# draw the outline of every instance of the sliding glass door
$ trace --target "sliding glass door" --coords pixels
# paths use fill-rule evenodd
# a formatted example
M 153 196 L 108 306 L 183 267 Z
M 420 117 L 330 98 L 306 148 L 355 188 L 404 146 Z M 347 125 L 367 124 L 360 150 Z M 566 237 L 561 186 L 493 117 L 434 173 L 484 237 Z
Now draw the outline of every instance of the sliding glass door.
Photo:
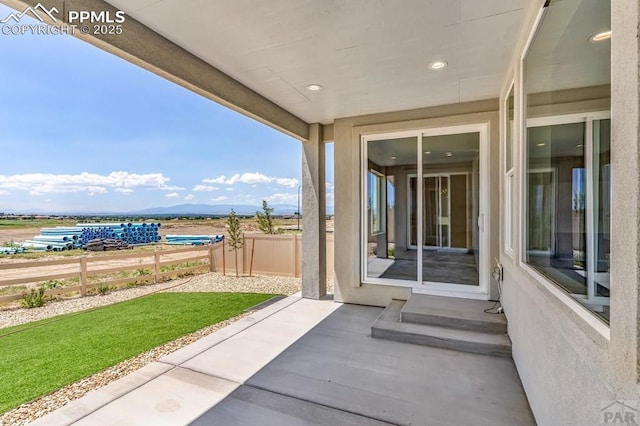
M 457 128 L 427 130 L 382 136 L 370 136 L 363 138 L 363 213 L 363 259 L 363 280 L 372 283 L 404 285 L 440 292 L 487 292 L 485 256 L 485 222 L 481 191 L 487 189 L 481 183 L 482 151 L 481 146 L 486 138 L 486 126 L 462 126 Z

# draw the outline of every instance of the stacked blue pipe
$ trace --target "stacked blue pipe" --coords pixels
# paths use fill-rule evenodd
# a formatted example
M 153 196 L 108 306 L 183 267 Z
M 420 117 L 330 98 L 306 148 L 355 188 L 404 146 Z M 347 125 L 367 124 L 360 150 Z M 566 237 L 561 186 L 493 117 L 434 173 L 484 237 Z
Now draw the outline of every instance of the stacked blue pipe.
M 223 241 L 224 239 L 224 235 L 166 235 L 166 244 L 173 245 L 208 245 Z
M 80 223 L 73 227 L 66 227 L 60 226 L 53 228 L 42 228 L 40 234 L 22 243 L 23 248 L 36 251 L 61 251 L 84 247 L 90 240 L 99 239 L 111 239 L 124 242 L 130 245 L 141 245 L 159 242 L 161 238 L 158 232 L 161 223 Z
M 139 245 L 156 243 L 160 241 L 161 237 L 158 232 L 161 225 L 160 223 L 80 223 L 75 225 L 82 230 L 78 239 L 81 247 L 91 240 L 98 239 L 112 239 L 125 242 L 131 245 Z

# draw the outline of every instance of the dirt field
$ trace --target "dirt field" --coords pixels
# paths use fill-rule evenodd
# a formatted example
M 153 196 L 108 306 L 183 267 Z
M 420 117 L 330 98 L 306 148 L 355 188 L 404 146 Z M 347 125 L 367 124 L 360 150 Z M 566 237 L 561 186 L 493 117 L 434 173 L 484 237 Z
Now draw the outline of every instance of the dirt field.
M 161 244 L 156 244 L 138 247 L 131 250 L 102 252 L 83 252 L 79 250 L 71 252 L 56 252 L 32 254 L 0 256 L 0 281 L 39 276 L 43 276 L 79 272 L 79 262 L 73 262 L 81 257 L 99 258 L 101 260 L 89 262 L 89 270 L 109 269 L 130 266 L 138 266 L 142 269 L 148 269 L 148 264 L 153 262 L 153 251 L 160 250 L 172 250 L 180 247 Z M 160 234 L 164 237 L 168 234 L 197 235 L 203 234 L 207 235 L 226 234 L 225 220 L 219 219 L 212 220 L 174 220 L 161 222 Z M 0 229 L 0 245 L 6 242 L 20 242 L 32 238 L 40 233 L 40 227 L 19 227 L 7 229 Z M 4 265 L 26 262 L 31 263 L 59 259 L 69 260 L 73 263 L 60 265 L 34 266 L 27 268 L 3 268 Z M 296 232 L 297 223 L 296 219 L 278 219 L 276 225 L 286 232 Z M 199 255 L 192 252 L 174 254 L 163 256 L 162 261 L 178 260 Z M 242 229 L 249 233 L 258 231 L 255 219 L 242 219 Z M 132 253 L 149 253 L 149 257 L 138 259 L 111 259 L 109 257 Z M 0 294 L 13 294 L 24 290 L 17 288 L 13 290 L 5 287 L 0 289 Z M 21 286 L 22 289 L 36 285 L 35 281 Z M 332 231 L 333 227 L 333 221 L 327 221 L 327 228 Z

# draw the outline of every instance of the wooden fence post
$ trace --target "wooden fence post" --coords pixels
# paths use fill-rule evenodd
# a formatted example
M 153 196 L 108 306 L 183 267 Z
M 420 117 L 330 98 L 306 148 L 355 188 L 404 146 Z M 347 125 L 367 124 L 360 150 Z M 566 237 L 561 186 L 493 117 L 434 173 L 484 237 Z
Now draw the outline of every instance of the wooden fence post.
M 154 282 L 157 284 L 159 282 L 160 274 L 160 255 L 159 251 L 154 251 Z
M 291 277 L 296 277 L 297 257 L 297 238 L 295 234 L 293 234 L 292 245 L 293 254 L 292 257 L 292 272 Z
M 255 248 L 255 236 L 252 240 L 251 258 L 250 261 L 249 277 L 252 277 L 253 264 Z
M 86 296 L 87 292 L 87 283 L 88 279 L 87 266 L 87 258 L 85 257 L 81 257 L 80 260 L 80 293 L 81 297 L 82 297 Z
M 211 272 L 215 272 L 214 257 L 214 246 L 215 245 L 211 244 L 209 246 L 209 267 L 210 265 L 209 271 Z
M 225 241 L 223 238 L 222 244 L 222 248 L 223 266 L 223 276 L 226 276 L 226 262 L 225 245 Z

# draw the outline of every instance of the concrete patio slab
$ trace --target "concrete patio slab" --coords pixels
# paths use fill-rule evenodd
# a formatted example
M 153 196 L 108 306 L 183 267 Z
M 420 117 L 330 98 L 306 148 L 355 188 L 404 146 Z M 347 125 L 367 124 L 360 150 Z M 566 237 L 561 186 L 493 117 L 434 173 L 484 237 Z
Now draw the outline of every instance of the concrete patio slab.
M 71 402 L 60 409 L 31 423 L 31 425 L 41 426 L 48 425 L 68 425 L 78 421 L 100 408 L 112 402 L 147 383 L 174 368 L 166 364 L 155 362 L 144 367 L 108 385 L 91 392 L 84 397 Z
M 534 421 L 512 360 L 372 339 L 369 334 L 371 324 L 382 310 L 377 308 L 302 299 L 298 297 L 279 307 L 271 306 L 253 317 L 253 324 L 235 325 L 220 331 L 221 336 L 207 339 L 209 349 L 201 340 L 179 355 L 188 360 L 177 366 L 158 362 L 101 390 L 95 392 L 40 420 L 39 424 L 122 425 L 170 424 L 279 425 L 336 424 L 344 425 L 415 424 L 534 425 Z M 111 392 L 110 400 L 100 397 L 101 392 Z
M 443 425 L 447 424 L 526 425 L 535 423 L 513 362 L 509 359 L 371 339 L 369 335 L 369 326 L 380 313 L 382 309 L 344 304 L 336 311 L 248 381 L 247 385 L 395 424 L 418 424 Z
M 174 425 L 187 424 L 197 418 L 208 409 L 222 400 L 237 388 L 239 384 L 178 367 L 171 370 L 96 411 L 74 424 L 79 425 L 143 425 Z
M 364 417 L 305 401 L 245 386 L 241 386 L 213 410 L 211 410 L 192 423 L 193 426 L 226 425 L 299 426 L 314 424 L 349 426 L 380 426 L 389 424 L 372 419 Z
M 261 321 L 259 327 L 251 327 L 215 346 L 192 359 L 182 364 L 185 368 L 233 381 L 243 383 L 328 315 L 341 305 L 327 301 L 321 302 L 303 299 L 275 315 L 268 317 Z
M 301 300 L 300 292 L 273 304 L 225 327 L 212 334 L 206 336 L 193 343 L 170 354 L 164 357 L 160 360 L 164 363 L 175 365 L 179 365 L 193 358 L 214 346 L 250 327 L 277 312 Z

